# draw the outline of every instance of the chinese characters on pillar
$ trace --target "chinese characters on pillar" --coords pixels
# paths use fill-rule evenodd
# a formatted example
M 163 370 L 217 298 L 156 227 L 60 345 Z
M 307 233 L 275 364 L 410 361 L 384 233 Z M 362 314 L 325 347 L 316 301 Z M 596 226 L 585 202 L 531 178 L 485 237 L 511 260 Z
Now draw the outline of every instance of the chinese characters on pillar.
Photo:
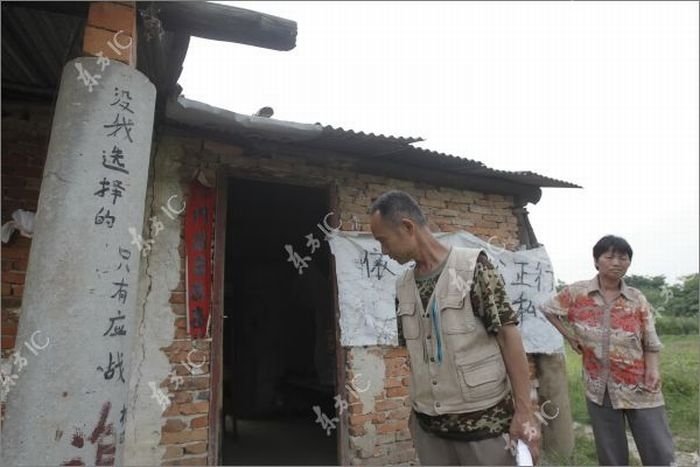
M 129 185 L 128 181 L 129 171 L 128 167 L 129 151 L 133 142 L 132 133 L 135 123 L 133 119 L 134 111 L 129 107 L 132 100 L 129 90 L 115 88 L 113 98 L 109 104 L 114 115 L 114 119 L 101 125 L 108 142 L 104 148 L 97 148 L 101 152 L 101 179 L 96 180 L 93 196 L 99 199 L 93 223 L 104 228 L 112 229 L 117 222 L 120 203 Z M 100 160 L 99 155 L 96 160 Z
M 114 339 L 119 339 L 126 336 L 125 316 L 122 311 L 130 291 L 129 287 L 130 273 L 129 259 L 131 258 L 131 251 L 122 247 L 118 247 L 115 262 L 119 264 L 111 270 L 101 272 L 110 273 L 107 280 L 110 284 L 109 301 L 107 308 L 108 313 L 105 325 L 105 331 L 102 335 L 108 339 L 106 346 L 108 354 L 102 357 L 106 364 L 98 366 L 97 370 L 101 372 L 105 380 L 117 383 L 124 384 L 124 353 L 120 351 L 123 347 L 120 342 L 115 345 Z
M 194 338 L 204 338 L 207 333 L 211 302 L 211 247 L 215 202 L 215 190 L 205 186 L 195 179 L 190 186 L 190 193 L 185 216 L 186 281 L 188 328 L 190 335 Z

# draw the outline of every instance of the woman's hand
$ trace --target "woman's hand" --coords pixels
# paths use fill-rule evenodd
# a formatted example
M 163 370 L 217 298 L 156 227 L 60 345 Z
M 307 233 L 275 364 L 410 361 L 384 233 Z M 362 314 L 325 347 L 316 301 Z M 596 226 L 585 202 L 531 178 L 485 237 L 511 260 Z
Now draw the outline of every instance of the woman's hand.
M 644 356 L 645 360 L 645 366 L 644 385 L 651 391 L 656 391 L 660 389 L 661 383 L 658 361 L 658 352 L 645 352 Z

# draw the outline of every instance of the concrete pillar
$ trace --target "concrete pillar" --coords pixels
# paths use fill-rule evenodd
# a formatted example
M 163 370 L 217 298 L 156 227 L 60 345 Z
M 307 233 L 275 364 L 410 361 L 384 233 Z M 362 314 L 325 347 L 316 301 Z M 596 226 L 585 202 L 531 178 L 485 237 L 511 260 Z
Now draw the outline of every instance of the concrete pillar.
M 16 348 L 21 355 L 13 369 L 19 376 L 8 394 L 6 418 L 3 430 L 3 465 L 121 465 L 131 347 L 137 324 L 134 320 L 141 253 L 133 243 L 129 228 L 142 232 L 156 94 L 155 87 L 144 75 L 132 67 L 113 60 L 106 64 L 94 57 L 80 57 L 65 64 L 57 101 L 39 201 L 25 287 Z
M 568 380 L 565 361 L 565 356 L 562 352 L 553 354 L 537 354 L 537 372 L 539 383 L 539 401 L 542 408 L 541 416 L 548 422 L 542 426 L 542 442 L 541 449 L 548 459 L 556 464 L 565 465 L 570 463 L 574 447 L 573 421 L 568 389 Z

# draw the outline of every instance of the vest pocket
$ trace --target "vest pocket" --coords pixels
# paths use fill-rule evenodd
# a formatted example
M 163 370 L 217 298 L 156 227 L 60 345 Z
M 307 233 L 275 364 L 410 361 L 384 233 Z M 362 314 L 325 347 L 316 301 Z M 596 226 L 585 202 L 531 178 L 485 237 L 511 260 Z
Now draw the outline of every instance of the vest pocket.
M 403 335 L 405 339 L 417 339 L 420 334 L 419 324 L 416 317 L 415 301 L 408 303 L 400 303 L 397 313 L 399 319 L 401 320 Z
M 450 293 L 440 299 L 440 314 L 441 326 L 445 334 L 461 334 L 473 331 L 474 329 L 473 314 L 464 310 L 464 302 L 467 298 L 466 291 L 455 293 Z
M 458 375 L 463 392 L 463 396 L 467 402 L 477 402 L 483 399 L 487 399 L 505 391 L 507 384 L 505 365 L 499 352 L 477 361 L 468 360 L 464 357 L 457 357 L 455 361 L 458 371 Z

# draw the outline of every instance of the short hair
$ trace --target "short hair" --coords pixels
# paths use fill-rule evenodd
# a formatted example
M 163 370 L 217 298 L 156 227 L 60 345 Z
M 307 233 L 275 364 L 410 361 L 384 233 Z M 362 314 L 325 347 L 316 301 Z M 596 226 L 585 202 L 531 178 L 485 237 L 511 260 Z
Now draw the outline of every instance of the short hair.
M 405 217 L 409 218 L 421 226 L 427 225 L 427 220 L 416 200 L 407 193 L 399 190 L 394 190 L 383 193 L 372 204 L 369 210 L 369 215 L 374 214 L 378 210 L 382 218 L 388 220 L 392 225 L 397 226 L 401 223 L 401 219 Z
M 625 253 L 632 259 L 633 253 L 632 249 L 628 242 L 624 238 L 612 235 L 606 235 L 597 242 L 593 248 L 593 256 L 596 261 L 603 254 L 612 248 L 613 252 L 622 254 Z

